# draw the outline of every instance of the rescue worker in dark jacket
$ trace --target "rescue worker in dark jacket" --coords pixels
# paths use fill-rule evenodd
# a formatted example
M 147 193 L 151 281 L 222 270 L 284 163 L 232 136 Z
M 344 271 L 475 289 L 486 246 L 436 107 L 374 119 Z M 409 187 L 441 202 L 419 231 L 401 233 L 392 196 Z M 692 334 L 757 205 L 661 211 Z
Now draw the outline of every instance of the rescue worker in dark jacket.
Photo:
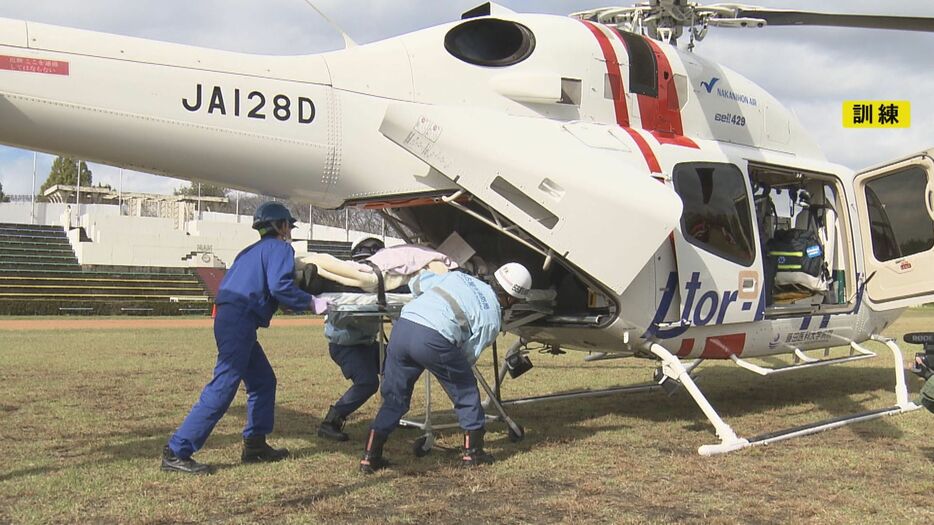
M 269 326 L 271 318 L 280 305 L 295 311 L 315 310 L 314 298 L 298 288 L 294 282 L 294 251 L 290 243 L 295 220 L 283 204 L 268 202 L 259 206 L 254 215 L 253 228 L 259 231 L 261 239 L 241 252 L 225 275 L 216 298 L 217 312 L 213 330 L 219 351 L 212 381 L 206 385 L 191 411 L 163 449 L 161 470 L 200 474 L 212 473 L 213 468 L 192 459 L 192 455 L 202 447 L 213 429 L 230 405 L 242 380 L 247 393 L 247 421 L 244 429 L 241 459 L 244 463 L 279 461 L 289 456 L 288 450 L 269 447 L 265 437 L 273 431 L 276 388 L 276 377 L 257 339 L 257 328 Z
M 343 430 L 346 419 L 379 390 L 379 345 L 376 339 L 381 322 L 379 317 L 354 317 L 342 312 L 328 312 L 325 325 L 325 336 L 329 343 L 329 353 L 332 360 L 339 366 L 344 377 L 352 381 L 352 385 L 331 407 L 317 430 L 317 436 L 336 441 L 346 441 L 350 438 Z M 366 238 L 356 243 L 351 252 L 351 258 L 355 261 L 362 261 L 384 248 L 384 242 L 375 238 Z
M 495 272 L 495 288 L 463 272 L 453 271 L 443 275 L 424 271 L 408 283 L 416 297 L 402 309 L 400 319 L 394 324 L 387 350 L 382 390 L 383 403 L 372 424 L 359 469 L 367 475 L 388 465 L 382 455 L 383 447 L 389 435 L 409 408 L 414 385 L 424 370 L 429 370 L 441 384 L 453 403 L 459 424 L 464 431 L 463 465 L 470 466 L 493 462 L 493 457 L 484 451 L 485 417 L 472 367 L 482 351 L 495 340 L 500 330 L 502 310 L 517 301 L 527 299 L 532 282 L 530 272 L 519 263 L 507 263 Z

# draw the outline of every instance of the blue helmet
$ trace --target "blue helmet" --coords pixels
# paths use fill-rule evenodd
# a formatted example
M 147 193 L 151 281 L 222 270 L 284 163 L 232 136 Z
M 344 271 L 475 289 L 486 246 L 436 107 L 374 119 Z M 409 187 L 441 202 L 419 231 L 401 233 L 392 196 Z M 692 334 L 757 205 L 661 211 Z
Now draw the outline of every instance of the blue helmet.
M 253 229 L 258 230 L 264 226 L 278 221 L 287 220 L 292 227 L 296 221 L 286 206 L 280 203 L 272 201 L 273 202 L 266 202 L 257 207 L 253 217 Z

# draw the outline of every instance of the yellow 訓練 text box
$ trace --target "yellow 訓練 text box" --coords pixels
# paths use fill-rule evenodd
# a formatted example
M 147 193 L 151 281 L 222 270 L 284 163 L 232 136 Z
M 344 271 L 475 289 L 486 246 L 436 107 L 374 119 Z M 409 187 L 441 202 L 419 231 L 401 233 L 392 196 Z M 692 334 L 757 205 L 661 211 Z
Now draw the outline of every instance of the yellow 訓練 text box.
M 909 128 L 911 120 L 910 115 L 910 101 L 894 100 L 876 100 L 874 101 L 847 101 L 843 103 L 842 119 L 843 127 L 848 128 Z

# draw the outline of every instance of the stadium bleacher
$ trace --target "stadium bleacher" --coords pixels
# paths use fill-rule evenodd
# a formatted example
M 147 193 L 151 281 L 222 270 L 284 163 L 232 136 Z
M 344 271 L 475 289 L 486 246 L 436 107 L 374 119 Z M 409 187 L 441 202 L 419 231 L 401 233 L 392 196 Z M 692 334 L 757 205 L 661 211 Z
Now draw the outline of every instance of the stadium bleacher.
M 80 265 L 62 227 L 0 223 L 0 315 L 46 315 L 69 314 L 108 315 L 173 315 L 210 313 L 212 297 L 206 282 L 189 268 L 149 268 L 106 266 L 84 266 Z

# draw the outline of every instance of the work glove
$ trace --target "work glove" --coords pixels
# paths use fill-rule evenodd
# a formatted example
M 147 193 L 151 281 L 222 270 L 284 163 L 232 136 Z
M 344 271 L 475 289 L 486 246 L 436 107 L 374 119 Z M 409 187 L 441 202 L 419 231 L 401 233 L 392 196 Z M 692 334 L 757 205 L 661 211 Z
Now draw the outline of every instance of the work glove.
M 329 300 L 327 299 L 312 295 L 311 308 L 310 309 L 313 314 L 323 314 L 327 309 L 329 304 Z

